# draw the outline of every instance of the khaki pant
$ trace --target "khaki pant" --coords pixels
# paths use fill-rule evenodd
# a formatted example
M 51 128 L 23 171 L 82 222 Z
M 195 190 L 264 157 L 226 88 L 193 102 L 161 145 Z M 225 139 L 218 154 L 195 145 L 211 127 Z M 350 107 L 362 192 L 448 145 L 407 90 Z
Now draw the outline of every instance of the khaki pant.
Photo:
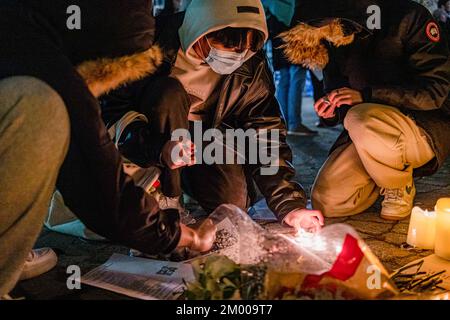
M 420 167 L 432 160 L 435 156 L 422 129 L 417 126 L 413 120 L 403 114 L 397 108 L 376 104 L 363 104 L 352 107 L 345 118 L 344 125 L 349 133 L 352 143 L 341 146 L 333 152 L 322 167 L 315 181 L 312 192 L 313 208 L 320 210 L 328 217 L 338 217 L 354 215 L 362 212 L 372 206 L 379 196 L 380 188 L 401 188 L 412 182 L 413 169 Z
M 13 288 L 19 277 L 25 260 L 33 246 L 43 225 L 51 196 L 54 190 L 59 169 L 64 159 L 68 147 L 70 131 L 69 119 L 65 105 L 60 97 L 53 89 L 43 82 L 35 78 L 27 77 L 12 77 L 0 80 L 0 297 L 6 294 Z

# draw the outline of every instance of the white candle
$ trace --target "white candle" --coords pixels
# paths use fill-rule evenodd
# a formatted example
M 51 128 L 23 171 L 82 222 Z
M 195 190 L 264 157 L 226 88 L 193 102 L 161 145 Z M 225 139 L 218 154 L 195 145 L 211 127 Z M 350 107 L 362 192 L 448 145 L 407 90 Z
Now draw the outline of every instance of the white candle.
M 412 246 L 423 249 L 427 249 L 432 250 L 435 246 L 436 222 L 436 216 L 435 212 L 431 212 L 425 211 L 418 207 L 414 207 L 412 211 L 409 228 L 407 239 L 407 243 Z
M 436 238 L 435 253 L 440 257 L 447 260 L 450 260 L 450 198 L 443 198 L 438 201 L 436 205 L 437 222 L 436 229 Z

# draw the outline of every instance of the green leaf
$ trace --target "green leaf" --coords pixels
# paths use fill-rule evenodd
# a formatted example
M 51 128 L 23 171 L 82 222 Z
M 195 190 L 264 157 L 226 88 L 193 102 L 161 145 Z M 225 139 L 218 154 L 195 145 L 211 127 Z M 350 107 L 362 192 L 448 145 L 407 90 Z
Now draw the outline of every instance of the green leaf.
M 223 299 L 228 300 L 232 298 L 237 289 L 235 288 L 237 287 L 228 286 L 224 288 L 223 293 Z

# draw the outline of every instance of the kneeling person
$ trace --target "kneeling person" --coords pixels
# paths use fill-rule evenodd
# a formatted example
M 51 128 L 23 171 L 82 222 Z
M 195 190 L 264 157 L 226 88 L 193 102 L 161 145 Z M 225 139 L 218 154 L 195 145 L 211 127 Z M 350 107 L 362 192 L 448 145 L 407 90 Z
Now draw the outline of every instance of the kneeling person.
M 181 194 L 183 189 L 196 200 L 206 212 L 210 213 L 221 204 L 233 204 L 245 210 L 255 201 L 254 183 L 258 187 L 272 210 L 280 221 L 297 228 L 319 230 L 323 224 L 322 214 L 317 211 L 306 210 L 306 195 L 301 185 L 293 181 L 295 171 L 292 165 L 292 152 L 286 141 L 286 127 L 281 115 L 279 105 L 274 95 L 274 84 L 262 48 L 268 34 L 263 7 L 259 0 L 193 0 L 185 13 L 161 19 L 158 41 L 165 52 L 166 64 L 157 77 L 150 77 L 118 91 L 103 100 L 103 113 L 113 119 L 117 110 L 127 111 L 133 108 L 147 116 L 151 133 L 147 135 L 152 142 L 137 147 L 138 153 L 147 155 L 147 165 L 158 163 L 165 168 L 162 181 L 165 196 L 177 199 Z M 190 156 L 194 150 L 189 146 L 182 148 L 186 152 L 187 160 L 181 166 L 186 165 L 181 175 L 180 166 L 170 156 L 174 146 L 170 140 L 173 132 L 178 129 L 190 130 L 195 135 L 202 135 L 206 129 L 216 129 L 223 133 L 228 129 L 256 132 L 256 142 L 260 146 L 268 141 L 259 133 L 279 131 L 279 156 L 273 164 L 276 168 L 274 174 L 268 175 L 263 174 L 269 166 L 260 162 L 250 164 L 248 155 L 235 152 L 234 156 L 246 158 L 246 163 L 220 163 L 191 165 Z M 202 152 L 208 143 L 196 146 L 198 152 Z M 196 133 L 199 121 L 204 129 Z
M 442 165 L 450 151 L 450 97 L 450 69 L 449 52 L 438 25 L 426 9 L 411 1 L 334 1 L 331 6 L 329 1 L 302 1 L 296 20 L 302 22 L 314 21 L 307 25 L 301 24 L 286 34 L 287 52 L 291 59 L 315 67 L 324 68 L 325 84 L 328 95 L 317 102 L 315 108 L 324 121 L 331 125 L 343 123 L 345 130 L 334 146 L 329 157 L 318 174 L 312 192 L 313 206 L 329 217 L 349 216 L 360 213 L 372 206 L 381 193 L 384 197 L 381 214 L 383 218 L 391 220 L 403 219 L 410 214 L 416 192 L 413 177 L 432 174 Z M 366 8 L 373 4 L 379 5 L 382 13 L 382 24 L 380 29 L 368 30 L 366 26 Z M 316 40 L 315 48 L 309 47 L 300 41 L 306 37 Z

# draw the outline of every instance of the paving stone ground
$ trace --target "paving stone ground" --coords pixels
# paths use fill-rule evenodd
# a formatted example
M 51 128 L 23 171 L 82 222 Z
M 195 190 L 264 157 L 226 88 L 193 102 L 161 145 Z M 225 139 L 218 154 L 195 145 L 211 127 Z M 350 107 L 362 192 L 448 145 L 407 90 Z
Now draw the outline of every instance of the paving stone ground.
M 86 272 L 103 263 L 114 253 L 127 254 L 127 248 L 115 244 L 88 242 L 80 239 L 58 234 L 44 230 L 37 242 L 37 246 L 49 246 L 55 249 L 59 256 L 58 266 L 53 270 L 38 278 L 19 283 L 14 292 L 18 296 L 24 296 L 29 299 L 124 299 L 125 297 L 106 291 L 86 286 L 79 290 L 69 291 L 66 286 L 66 267 L 74 264 L 81 267 L 82 272 Z M 429 255 L 431 251 L 421 251 L 406 249 L 401 246 L 406 242 L 409 220 L 394 222 L 385 221 L 379 217 L 380 202 L 377 202 L 374 206 L 362 214 L 348 218 L 327 219 L 326 224 L 343 223 L 348 224 L 355 228 L 388 270 L 393 270 L 419 258 Z M 320 135 L 312 138 L 300 137 L 289 138 L 289 140 L 294 152 L 294 164 L 298 170 L 297 178 L 309 192 L 311 186 L 318 170 L 326 158 L 329 149 L 340 132 L 339 128 L 319 129 Z M 442 197 L 450 197 L 450 160 L 435 176 L 420 179 L 416 181 L 417 189 L 416 205 L 429 209 L 433 208 L 437 200 Z M 307 124 L 312 127 L 316 119 L 311 106 L 311 100 L 306 99 L 304 117 Z M 284 232 L 278 223 L 263 223 L 265 227 L 275 232 Z

